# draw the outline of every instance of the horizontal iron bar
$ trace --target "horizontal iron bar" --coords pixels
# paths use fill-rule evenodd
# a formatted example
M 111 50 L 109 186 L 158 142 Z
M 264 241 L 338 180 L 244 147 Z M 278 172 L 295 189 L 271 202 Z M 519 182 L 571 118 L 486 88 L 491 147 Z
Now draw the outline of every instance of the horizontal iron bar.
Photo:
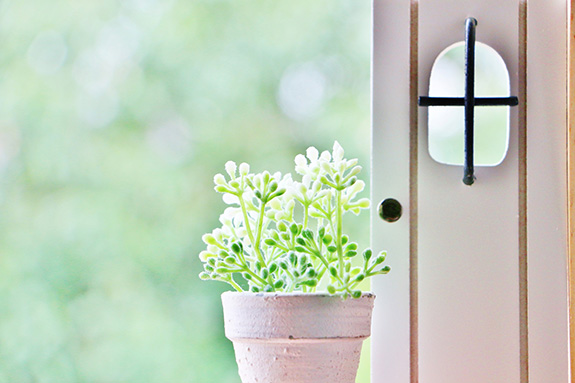
M 421 96 L 419 99 L 419 105 L 423 107 L 432 106 L 464 106 L 464 98 L 460 97 L 433 97 Z M 474 103 L 475 106 L 514 106 L 518 105 L 518 98 L 514 96 L 509 97 L 480 97 L 474 98 L 475 102 Z

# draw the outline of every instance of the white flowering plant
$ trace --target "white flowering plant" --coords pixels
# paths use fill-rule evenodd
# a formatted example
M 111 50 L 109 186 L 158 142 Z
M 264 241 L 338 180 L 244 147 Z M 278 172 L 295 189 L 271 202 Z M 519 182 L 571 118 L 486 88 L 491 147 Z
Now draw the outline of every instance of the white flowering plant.
M 345 160 L 343 148 L 335 141 L 331 154 L 328 150 L 321 153 L 314 147 L 307 148 L 306 155 L 298 154 L 295 159 L 295 170 L 301 180 L 294 180 L 291 174 L 270 173 L 266 171 L 256 174 L 250 172 L 249 164 L 243 163 L 238 167 L 232 160 L 225 164 L 226 176 L 218 173 L 214 178 L 215 190 L 223 195 L 224 202 L 229 205 L 220 217 L 222 226 L 203 236 L 207 249 L 199 254 L 205 270 L 200 273 L 200 278 L 206 280 L 219 280 L 229 284 L 239 291 L 243 291 L 242 284 L 253 292 L 315 292 L 320 285 L 331 294 L 340 294 L 357 298 L 362 295 L 357 286 L 366 278 L 379 274 L 387 274 L 391 268 L 382 265 L 386 256 L 385 251 L 374 257 L 370 249 L 363 250 L 361 266 L 352 266 L 352 260 L 358 253 L 358 244 L 350 240 L 344 232 L 344 216 L 350 212 L 357 214 L 370 206 L 369 199 L 357 197 L 366 185 L 356 177 L 362 171 L 357 159 Z

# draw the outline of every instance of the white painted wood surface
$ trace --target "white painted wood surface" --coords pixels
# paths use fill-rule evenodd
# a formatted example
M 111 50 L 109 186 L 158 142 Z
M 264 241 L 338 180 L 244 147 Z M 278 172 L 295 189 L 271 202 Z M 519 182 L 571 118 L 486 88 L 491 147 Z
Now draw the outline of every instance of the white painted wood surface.
M 409 382 L 410 354 L 409 343 L 410 309 L 409 290 L 409 81 L 409 29 L 410 7 L 409 1 L 401 0 L 374 1 L 374 19 L 372 81 L 373 102 L 372 159 L 372 199 L 373 203 L 372 224 L 372 243 L 374 251 L 388 250 L 388 257 L 386 263 L 392 265 L 392 272 L 381 278 L 374 278 L 373 287 L 377 292 L 377 302 L 375 306 L 372 333 L 372 383 L 390 383 Z M 392 224 L 382 221 L 375 211 L 378 202 L 388 197 L 393 197 L 403 205 L 403 215 L 400 220 Z
M 567 45 L 567 8 L 565 0 L 528 0 L 528 33 L 527 78 L 528 100 L 527 116 L 528 122 L 528 195 L 528 244 L 529 286 L 529 351 L 530 383 L 569 382 L 567 280 L 567 204 L 566 163 L 567 131 L 566 127 Z
M 529 363 L 528 381 L 520 378 L 518 191 L 518 134 L 517 111 L 512 109 L 511 138 L 508 156 L 498 168 L 476 168 L 477 182 L 469 188 L 461 183 L 462 169 L 434 163 L 427 152 L 426 110 L 419 111 L 418 220 L 410 223 L 409 188 L 409 54 L 410 3 L 403 0 L 375 0 L 374 7 L 373 105 L 373 163 L 372 194 L 374 205 L 385 198 L 394 197 L 402 203 L 405 212 L 398 222 L 389 224 L 380 220 L 375 211 L 372 217 L 372 244 L 375 250 L 387 249 L 392 273 L 373 282 L 378 298 L 374 314 L 372 366 L 373 383 L 529 382 L 533 383 L 568 382 L 568 358 L 566 218 L 566 1 L 529 0 L 527 48 L 527 145 L 527 204 Z M 490 45 L 502 55 L 511 74 L 512 94 L 517 94 L 518 49 L 518 0 L 421 0 L 419 6 L 419 95 L 425 95 L 432 63 L 438 53 L 452 42 L 463 40 L 464 19 L 470 15 L 478 19 L 477 39 Z M 409 226 L 417 223 L 418 237 L 418 348 L 410 353 L 410 333 L 409 260 Z M 417 355 L 416 377 L 410 377 L 410 359 Z

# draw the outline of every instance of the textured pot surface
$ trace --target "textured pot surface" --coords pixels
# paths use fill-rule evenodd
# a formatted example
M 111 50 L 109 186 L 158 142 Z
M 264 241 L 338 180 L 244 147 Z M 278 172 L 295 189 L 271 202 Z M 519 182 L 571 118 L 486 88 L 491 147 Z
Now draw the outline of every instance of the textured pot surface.
M 354 383 L 363 340 L 370 335 L 371 317 L 375 295 L 366 292 L 360 299 L 343 298 L 326 294 L 294 293 L 247 293 L 227 292 L 222 295 L 226 336 L 233 341 L 240 375 L 243 383 Z

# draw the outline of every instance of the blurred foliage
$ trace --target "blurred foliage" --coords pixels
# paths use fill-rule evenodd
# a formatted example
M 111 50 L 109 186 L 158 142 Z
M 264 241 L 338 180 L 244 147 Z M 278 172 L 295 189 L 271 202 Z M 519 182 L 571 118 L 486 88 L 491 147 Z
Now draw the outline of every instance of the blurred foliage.
M 198 280 L 201 268 L 197 255 L 202 248 L 201 235 L 215 226 L 224 204 L 212 189 L 212 175 L 223 170 L 225 160 L 248 161 L 255 170 L 289 170 L 294 156 L 311 145 L 329 150 L 337 138 L 351 157 L 359 157 L 366 170 L 369 166 L 371 1 L 365 0 L 76 0 L 5 0 L 0 3 L 0 265 L 0 383 L 54 382 L 58 383 L 239 382 L 231 344 L 224 336 L 219 295 L 227 286 Z M 368 246 L 368 217 L 365 213 L 352 226 Z

